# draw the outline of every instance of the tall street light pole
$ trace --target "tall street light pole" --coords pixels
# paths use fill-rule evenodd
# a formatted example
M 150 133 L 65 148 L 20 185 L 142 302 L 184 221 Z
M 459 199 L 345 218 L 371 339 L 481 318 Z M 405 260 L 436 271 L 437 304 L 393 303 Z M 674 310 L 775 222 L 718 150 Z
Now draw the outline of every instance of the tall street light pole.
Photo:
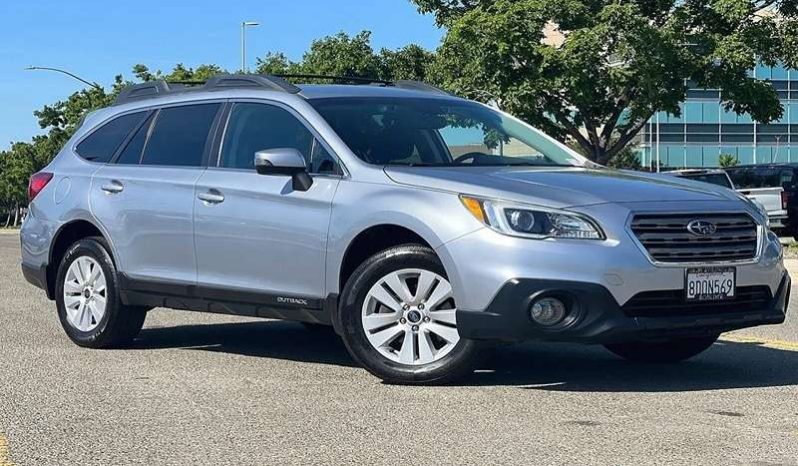
M 259 23 L 254 21 L 245 21 L 241 23 L 241 68 L 242 72 L 247 73 L 246 56 L 246 27 L 254 27 L 259 25 Z
M 30 66 L 24 69 L 26 70 L 51 71 L 61 73 L 73 78 L 81 82 L 97 89 L 103 89 L 100 85 L 95 82 L 90 82 L 68 71 L 62 69 L 47 67 Z

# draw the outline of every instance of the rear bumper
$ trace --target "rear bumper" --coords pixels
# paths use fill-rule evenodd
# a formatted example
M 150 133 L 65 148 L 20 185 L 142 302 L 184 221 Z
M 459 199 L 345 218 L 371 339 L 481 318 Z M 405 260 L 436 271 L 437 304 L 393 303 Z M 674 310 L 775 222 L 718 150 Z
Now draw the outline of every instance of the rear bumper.
M 21 266 L 23 275 L 27 282 L 37 287 L 46 291 L 49 299 L 53 299 L 49 290 L 47 279 L 47 266 L 35 267 L 22 263 Z
M 518 279 L 507 282 L 485 311 L 457 311 L 458 331 L 463 338 L 482 340 L 516 341 L 529 340 L 563 341 L 589 343 L 608 343 L 646 339 L 659 339 L 672 337 L 708 335 L 760 325 L 784 323 L 787 311 L 791 281 L 789 275 L 785 273 L 775 294 L 761 306 L 741 312 L 724 312 L 700 313 L 692 315 L 676 304 L 674 311 L 679 316 L 655 317 L 631 317 L 604 286 L 590 283 L 549 280 Z M 546 329 L 532 322 L 528 312 L 534 298 L 550 292 L 565 293 L 571 297 L 573 311 L 578 316 L 569 325 L 554 329 Z

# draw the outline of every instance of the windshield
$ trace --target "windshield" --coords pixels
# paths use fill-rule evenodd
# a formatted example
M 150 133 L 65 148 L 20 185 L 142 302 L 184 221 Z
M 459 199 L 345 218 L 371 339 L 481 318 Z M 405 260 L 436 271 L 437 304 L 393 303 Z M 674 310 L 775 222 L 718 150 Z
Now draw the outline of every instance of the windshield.
M 380 165 L 426 166 L 583 166 L 587 161 L 564 146 L 520 121 L 477 103 L 437 99 L 390 98 L 371 97 L 367 98 L 327 98 L 310 100 L 311 104 L 326 120 L 354 153 L 365 162 Z
M 729 177 L 724 174 L 690 174 L 688 175 L 679 175 L 683 178 L 704 182 L 733 189 L 733 187 L 730 182 Z

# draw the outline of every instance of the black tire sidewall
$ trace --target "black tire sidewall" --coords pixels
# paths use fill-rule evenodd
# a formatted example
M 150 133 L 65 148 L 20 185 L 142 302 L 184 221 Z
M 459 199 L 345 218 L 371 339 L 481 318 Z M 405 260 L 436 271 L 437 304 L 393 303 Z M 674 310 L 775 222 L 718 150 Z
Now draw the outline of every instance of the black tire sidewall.
M 118 293 L 116 268 L 106 247 L 100 239 L 92 238 L 78 241 L 71 246 L 64 255 L 58 270 L 56 281 L 56 293 L 55 297 L 60 323 L 71 340 L 80 346 L 97 347 L 105 346 L 110 339 L 110 329 L 114 328 L 116 322 L 120 317 L 121 306 Z M 72 326 L 67 319 L 64 298 L 64 280 L 70 265 L 77 259 L 84 256 L 92 257 L 99 264 L 106 278 L 106 306 L 105 313 L 98 326 L 90 331 L 84 332 Z
M 368 340 L 362 325 L 362 306 L 368 292 L 379 279 L 394 271 L 411 268 L 428 270 L 448 279 L 443 266 L 431 249 L 415 245 L 404 245 L 384 251 L 373 256 L 361 265 L 354 273 L 346 285 L 342 294 L 340 315 L 342 334 L 346 346 L 352 356 L 371 373 L 390 383 L 415 384 L 426 383 L 446 383 L 466 374 L 472 370 L 480 349 L 478 342 L 461 338 L 455 347 L 445 356 L 439 360 L 425 365 L 413 366 L 401 364 L 391 360 L 379 353 Z

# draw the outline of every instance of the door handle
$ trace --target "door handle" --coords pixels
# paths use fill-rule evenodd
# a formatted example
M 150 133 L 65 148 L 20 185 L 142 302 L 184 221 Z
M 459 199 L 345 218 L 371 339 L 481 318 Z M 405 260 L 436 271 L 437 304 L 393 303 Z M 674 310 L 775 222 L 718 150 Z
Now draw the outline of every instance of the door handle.
M 210 204 L 217 204 L 222 203 L 225 199 L 224 195 L 219 191 L 215 189 L 211 189 L 206 192 L 200 193 L 197 197 L 205 203 Z
M 116 194 L 121 192 L 125 189 L 122 183 L 116 180 L 113 180 L 101 186 L 101 189 L 105 192 L 109 194 Z

